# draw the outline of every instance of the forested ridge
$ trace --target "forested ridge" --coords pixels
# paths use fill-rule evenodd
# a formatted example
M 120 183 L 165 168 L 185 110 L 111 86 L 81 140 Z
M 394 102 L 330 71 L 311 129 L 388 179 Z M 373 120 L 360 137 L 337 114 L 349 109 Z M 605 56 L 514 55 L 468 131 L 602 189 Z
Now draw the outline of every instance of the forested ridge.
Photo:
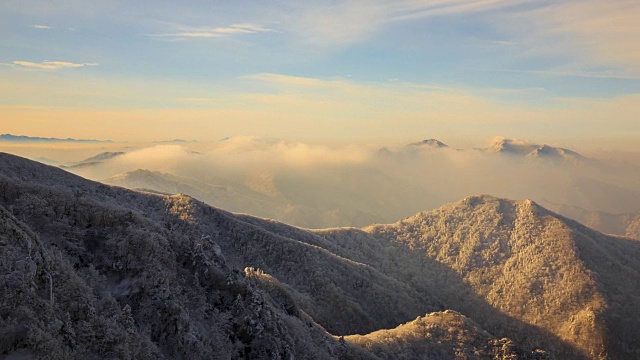
M 167 196 L 127 190 L 92 182 L 58 169 L 6 154 L 0 154 L 0 288 L 0 358 L 185 358 L 327 359 L 476 358 L 499 359 L 528 358 L 636 358 L 640 349 L 634 337 L 639 330 L 640 241 L 604 235 L 555 214 L 529 201 L 514 202 L 480 195 L 388 225 L 374 225 L 363 229 L 345 228 L 311 231 L 268 220 L 225 212 L 183 195 Z

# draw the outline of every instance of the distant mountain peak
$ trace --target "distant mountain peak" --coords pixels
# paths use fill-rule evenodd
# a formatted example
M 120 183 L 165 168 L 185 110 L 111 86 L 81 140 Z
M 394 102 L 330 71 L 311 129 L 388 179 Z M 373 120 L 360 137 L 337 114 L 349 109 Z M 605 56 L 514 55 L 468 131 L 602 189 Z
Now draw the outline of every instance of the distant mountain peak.
M 525 155 L 529 153 L 539 147 L 540 145 L 530 143 L 530 142 L 523 140 L 504 138 L 496 138 L 488 149 L 490 152 L 511 154 L 518 155 Z
M 93 166 L 104 163 L 104 162 L 112 159 L 127 154 L 124 152 L 103 152 L 91 157 L 90 157 L 78 162 L 71 163 L 67 165 L 60 165 L 61 168 L 68 169 L 73 169 L 84 168 Z
M 169 140 L 164 140 L 154 141 L 154 143 L 182 143 L 197 142 L 194 140 L 176 139 L 173 139 Z
M 110 159 L 126 154 L 125 152 L 103 152 L 101 153 L 96 155 L 88 158 L 81 161 L 81 163 L 91 162 L 102 161 Z
M 163 174 L 162 172 L 150 170 L 148 169 L 136 169 L 121 175 L 129 174 L 127 175 L 144 175 L 159 174 Z
M 528 159 L 534 159 L 560 161 L 567 161 L 575 163 L 589 159 L 572 150 L 564 148 L 556 147 L 545 144 L 537 144 L 524 140 L 512 139 L 499 137 L 495 139 L 491 145 L 487 150 L 490 152 L 518 156 L 522 156 Z
M 577 161 L 586 160 L 586 158 L 578 153 L 574 151 L 567 149 L 554 147 L 544 144 L 539 147 L 528 154 L 526 157 L 532 159 L 541 159 L 558 160 L 562 160 Z
M 426 139 L 421 141 L 408 144 L 408 146 L 417 147 L 423 147 L 442 148 L 446 148 L 449 146 L 448 145 L 436 139 L 432 138 L 428 139 Z

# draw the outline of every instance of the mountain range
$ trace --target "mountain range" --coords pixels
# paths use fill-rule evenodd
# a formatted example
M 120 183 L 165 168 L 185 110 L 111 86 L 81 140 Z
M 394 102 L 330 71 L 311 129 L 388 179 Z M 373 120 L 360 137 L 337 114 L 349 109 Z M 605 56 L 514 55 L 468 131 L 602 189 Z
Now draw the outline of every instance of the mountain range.
M 111 140 L 101 140 L 89 139 L 59 138 L 55 138 L 35 137 L 18 135 L 6 134 L 2 134 L 0 137 L 0 141 L 13 142 L 24 142 L 31 143 L 38 142 L 36 143 L 51 142 L 73 142 L 92 143 L 107 142 L 111 142 Z
M 477 150 L 454 149 L 435 139 L 428 139 L 393 150 L 384 148 L 374 153 L 368 163 L 321 168 L 271 167 L 245 167 L 241 172 L 211 163 L 209 174 L 203 174 L 202 154 L 179 155 L 184 159 L 198 163 L 191 171 L 189 165 L 180 165 L 178 170 L 165 169 L 164 164 L 150 168 L 136 168 L 134 160 L 117 162 L 113 160 L 129 158 L 120 152 L 98 154 L 99 160 L 88 159 L 65 166 L 69 171 L 113 185 L 169 194 L 185 193 L 216 207 L 273 219 L 308 228 L 321 228 L 339 226 L 364 226 L 368 224 L 389 222 L 425 209 L 432 209 L 474 192 L 494 192 L 503 197 L 529 197 L 549 209 L 606 233 L 639 237 L 636 229 L 640 216 L 640 193 L 632 182 L 638 171 L 592 159 L 567 149 L 508 139 L 498 139 L 488 148 Z M 121 173 L 99 175 L 126 163 L 132 166 Z
M 589 159 L 574 151 L 568 149 L 550 146 L 545 144 L 537 144 L 526 141 L 504 138 L 497 138 L 485 151 L 515 156 L 523 156 L 528 159 L 536 160 L 543 160 L 567 163 L 579 163 L 593 160 Z
M 6 358 L 173 358 L 177 359 L 220 358 L 398 359 L 402 358 L 581 359 L 635 359 L 640 351 L 636 336 L 640 331 L 640 240 L 606 235 L 550 211 L 530 200 L 513 201 L 480 194 L 386 225 L 312 231 L 261 218 L 224 211 L 184 195 L 151 194 L 96 183 L 55 168 L 7 154 L 0 154 L 0 283 L 5 290 L 0 299 L 0 354 Z

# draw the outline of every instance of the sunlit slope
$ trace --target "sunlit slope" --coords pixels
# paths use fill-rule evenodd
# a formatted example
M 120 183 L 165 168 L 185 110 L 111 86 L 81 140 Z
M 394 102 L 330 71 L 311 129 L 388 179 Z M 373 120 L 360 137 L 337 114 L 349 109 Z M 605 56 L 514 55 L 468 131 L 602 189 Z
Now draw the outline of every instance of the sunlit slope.
M 406 248 L 453 270 L 473 292 L 502 313 L 545 330 L 595 358 L 604 354 L 619 358 L 633 358 L 639 349 L 635 336 L 640 330 L 640 312 L 636 309 L 640 301 L 640 242 L 625 238 L 607 236 L 549 211 L 530 201 L 511 201 L 485 196 L 474 196 L 431 212 L 421 213 L 392 225 L 377 225 L 364 229 L 370 234 Z M 473 304 L 454 304 L 449 302 L 450 306 L 472 316 L 491 331 L 500 327 L 493 318 L 474 311 Z M 513 336 L 526 344 L 536 342 L 535 337 L 522 338 Z
M 431 313 L 389 330 L 381 330 L 365 335 L 355 335 L 344 338 L 349 343 L 359 345 L 382 359 L 530 359 L 545 359 L 550 356 L 541 350 L 527 352 L 520 349 L 508 338 L 497 339 L 482 328 L 472 320 L 456 312 L 448 311 Z

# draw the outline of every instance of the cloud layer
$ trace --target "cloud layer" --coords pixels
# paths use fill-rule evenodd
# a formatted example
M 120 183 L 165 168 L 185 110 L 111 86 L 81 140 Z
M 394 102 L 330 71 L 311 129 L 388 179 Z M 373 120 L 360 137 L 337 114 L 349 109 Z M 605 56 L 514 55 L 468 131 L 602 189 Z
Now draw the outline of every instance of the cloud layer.
M 640 211 L 639 167 L 608 160 L 599 162 L 587 159 L 563 160 L 517 155 L 501 154 L 486 150 L 471 149 L 437 148 L 427 144 L 390 146 L 318 144 L 251 137 L 234 137 L 217 142 L 183 145 L 161 145 L 138 149 L 122 149 L 128 152 L 101 164 L 68 169 L 86 177 L 101 181 L 139 168 L 171 175 L 160 175 L 147 172 L 138 172 L 134 187 L 153 188 L 154 184 L 174 182 L 166 191 L 178 192 L 196 189 L 203 200 L 224 204 L 234 210 L 258 214 L 315 226 L 352 225 L 363 226 L 377 221 L 391 222 L 420 211 L 429 209 L 479 193 L 515 199 L 530 198 L 554 209 L 568 207 L 591 211 L 602 211 L 612 214 Z M 30 149 L 32 158 L 51 157 L 53 151 Z M 524 140 L 510 140 L 511 147 L 535 146 Z M 88 152 L 86 147 L 75 149 L 87 153 L 76 160 L 96 154 Z
M 177 26 L 175 32 L 168 33 L 152 34 L 148 36 L 154 37 L 178 39 L 199 38 L 218 38 L 236 35 L 242 35 L 269 32 L 274 32 L 275 30 L 259 25 L 247 23 L 239 23 L 224 27 L 199 27 Z
M 54 70 L 66 68 L 78 68 L 88 66 L 97 66 L 97 63 L 77 63 L 62 61 L 44 61 L 39 63 L 27 61 L 17 60 L 11 63 L 18 68 L 25 68 L 45 70 Z

